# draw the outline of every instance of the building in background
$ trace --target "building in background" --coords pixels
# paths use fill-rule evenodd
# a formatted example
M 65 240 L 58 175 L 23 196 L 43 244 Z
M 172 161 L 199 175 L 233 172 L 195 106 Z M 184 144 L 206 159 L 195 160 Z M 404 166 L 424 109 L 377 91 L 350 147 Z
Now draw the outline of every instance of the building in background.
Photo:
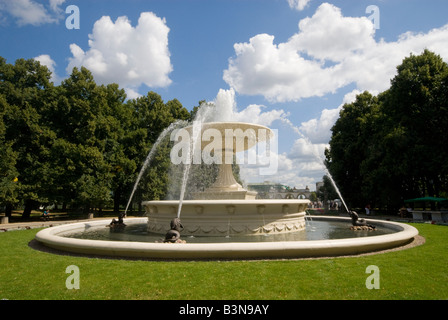
M 310 199 L 311 192 L 307 185 L 305 189 L 298 189 L 277 183 L 273 183 L 268 181 L 261 183 L 250 183 L 246 186 L 249 190 L 258 192 L 257 199 Z

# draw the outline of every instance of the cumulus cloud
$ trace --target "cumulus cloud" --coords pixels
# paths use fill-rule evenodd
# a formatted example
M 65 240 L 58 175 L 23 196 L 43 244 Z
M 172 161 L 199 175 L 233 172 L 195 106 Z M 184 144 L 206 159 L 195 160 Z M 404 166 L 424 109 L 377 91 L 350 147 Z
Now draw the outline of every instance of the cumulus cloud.
M 299 161 L 296 159 L 292 159 L 287 152 L 275 154 L 274 156 L 278 165 L 277 169 L 273 175 L 260 175 L 260 167 L 247 165 L 240 165 L 240 177 L 247 183 L 262 182 L 267 181 L 284 184 L 293 187 L 303 188 L 308 185 L 312 191 L 313 190 L 316 182 L 321 180 L 323 175 L 322 165 L 314 161 Z
M 269 126 L 277 120 L 287 125 L 296 132 L 297 136 L 284 136 L 285 132 L 279 132 L 279 139 L 287 139 L 294 142 L 288 151 L 274 154 L 279 166 L 274 176 L 259 176 L 259 166 L 242 166 L 241 177 L 248 182 L 268 180 L 300 187 L 307 185 L 313 187 L 315 182 L 320 180 L 325 173 L 323 164 L 324 154 L 331 136 L 331 129 L 338 117 L 343 104 L 353 102 L 357 94 L 367 90 L 374 94 L 384 91 L 390 86 L 390 80 L 396 75 L 396 68 L 408 54 L 419 54 L 426 48 L 439 54 L 448 61 L 448 25 L 423 33 L 404 33 L 394 41 L 388 42 L 375 39 L 375 27 L 367 17 L 345 17 L 336 6 L 324 2 L 312 16 L 302 19 L 298 24 L 298 31 L 284 43 L 275 43 L 275 36 L 267 34 L 259 34 L 242 43 L 234 44 L 235 56 L 229 59 L 228 68 L 224 71 L 223 78 L 235 93 L 249 95 L 261 95 L 273 102 L 297 101 L 310 97 L 318 97 L 335 92 L 349 85 L 353 86 L 350 92 L 346 93 L 341 104 L 333 109 L 324 109 L 317 118 L 295 125 L 289 120 L 288 113 L 283 110 L 267 110 L 261 105 L 250 105 L 235 113 L 236 120 L 259 123 Z M 304 7 L 299 7 L 299 1 L 289 1 L 292 8 L 303 9 L 307 3 L 301 2 Z
M 56 63 L 50 56 L 46 54 L 42 54 L 42 55 L 35 57 L 34 60 L 39 61 L 41 65 L 43 65 L 47 67 L 48 69 L 52 74 L 51 82 L 52 80 L 55 84 L 56 83 L 60 80 L 55 71 Z
M 290 8 L 295 9 L 299 11 L 300 11 L 304 10 L 307 5 L 312 1 L 310 0 L 287 0 L 290 7 Z
M 235 121 L 243 122 L 247 122 L 254 123 L 270 127 L 274 121 L 286 119 L 290 114 L 281 109 L 275 109 L 268 111 L 262 111 L 267 108 L 262 105 L 251 104 L 244 109 L 235 114 Z
M 287 120 L 289 114 L 283 110 L 274 109 L 268 111 L 264 111 L 267 107 L 262 105 L 252 104 L 238 111 L 234 89 L 220 89 L 216 97 L 213 102 L 214 107 L 213 112 L 206 117 L 203 121 L 210 122 L 222 122 L 229 121 L 246 122 L 258 124 L 270 127 L 274 121 L 278 120 L 283 121 Z
M 289 153 L 289 157 L 292 159 L 296 159 L 302 162 L 322 162 L 323 158 L 321 158 L 325 149 L 326 145 L 324 144 L 314 144 L 308 139 L 304 138 L 300 138 L 295 140 L 293 145 Z
M 47 6 L 32 0 L 0 0 L 0 13 L 4 12 L 16 20 L 16 22 L 19 26 L 30 25 L 36 26 L 48 23 L 56 23 L 61 19 L 59 6 L 66 1 L 64 0 L 49 0 L 49 11 Z
M 432 30 L 427 33 L 404 33 L 394 43 L 375 39 L 375 29 L 373 23 L 366 17 L 344 17 L 340 9 L 328 3 L 324 3 L 318 7 L 313 16 L 302 19 L 298 25 L 298 32 L 290 37 L 287 42 L 276 44 L 274 35 L 262 34 L 254 36 L 247 42 L 234 44 L 235 56 L 230 59 L 228 67 L 224 72 L 223 79 L 238 93 L 249 95 L 261 95 L 273 102 L 298 101 L 304 98 L 320 96 L 331 93 L 350 84 L 355 84 L 358 90 L 383 91 L 389 87 L 391 78 L 396 74 L 396 67 L 409 53 L 419 54 L 426 48 L 440 54 L 443 58 L 448 59 L 448 48 L 445 44 L 448 40 L 448 25 Z
M 142 12 L 139 18 L 137 26 L 133 27 L 126 16 L 119 17 L 114 23 L 109 16 L 104 16 L 95 22 L 92 32 L 89 36 L 89 48 L 85 51 L 76 44 L 70 44 L 71 56 L 67 69 L 68 74 L 75 67 L 84 66 L 90 70 L 98 83 L 118 83 L 134 96 L 139 86 L 144 84 L 150 87 L 165 87 L 171 84 L 169 74 L 173 69 L 170 59 L 170 53 L 168 47 L 168 37 L 169 29 L 164 18 L 160 18 L 151 12 Z
M 325 173 L 322 161 L 331 136 L 331 129 L 338 118 L 343 104 L 353 102 L 358 94 L 366 90 L 376 95 L 390 87 L 390 80 L 396 75 L 396 67 L 410 54 L 419 54 L 426 48 L 440 55 L 444 60 L 448 60 L 448 25 L 433 29 L 425 33 L 414 33 L 408 32 L 401 35 L 395 41 L 387 42 L 382 39 L 376 41 L 374 24 L 366 17 L 345 17 L 336 6 L 324 2 L 312 16 L 302 19 L 298 24 L 298 32 L 292 35 L 286 42 L 276 44 L 274 35 L 258 34 L 243 43 L 234 44 L 235 56 L 229 59 L 228 68 L 224 71 L 223 78 L 236 93 L 248 95 L 260 95 L 272 102 L 298 101 L 310 97 L 321 97 L 330 93 L 334 93 L 349 85 L 354 85 L 354 89 L 346 93 L 341 104 L 333 109 L 323 109 L 319 116 L 297 125 L 293 124 L 283 110 L 272 110 L 264 113 L 261 106 L 250 106 L 238 113 L 242 119 L 252 119 L 259 121 L 264 117 L 272 123 L 271 119 L 279 120 L 291 127 L 297 135 L 289 151 L 277 155 L 279 164 L 276 176 L 266 179 L 292 185 L 313 185 L 315 181 L 320 180 Z M 248 168 L 247 172 L 242 173 L 242 177 L 250 181 L 262 179 L 254 168 Z M 299 1 L 289 1 L 292 8 L 300 9 Z M 307 5 L 302 1 L 303 8 Z
M 326 144 L 329 142 L 331 133 L 330 130 L 338 118 L 341 106 L 335 109 L 324 109 L 318 119 L 312 119 L 308 121 L 302 123 L 299 129 L 304 135 L 308 137 L 312 143 L 322 144 Z
M 63 10 L 59 7 L 67 0 L 49 0 L 50 6 L 51 9 L 55 12 L 60 12 Z

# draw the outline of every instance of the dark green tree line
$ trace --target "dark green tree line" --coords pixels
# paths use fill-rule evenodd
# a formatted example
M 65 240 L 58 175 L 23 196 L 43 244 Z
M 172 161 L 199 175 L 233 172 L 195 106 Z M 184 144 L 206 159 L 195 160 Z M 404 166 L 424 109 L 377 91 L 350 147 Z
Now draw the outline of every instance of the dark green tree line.
M 343 106 L 339 118 L 332 129 L 330 148 L 326 151 L 327 167 L 338 184 L 345 199 L 353 206 L 361 207 L 368 203 L 393 210 L 402 205 L 405 199 L 422 196 L 446 196 L 448 191 L 447 135 L 448 129 L 448 65 L 435 53 L 426 50 L 419 56 L 412 55 L 404 59 L 401 65 L 397 67 L 397 75 L 392 79 L 390 88 L 376 97 L 367 92 L 358 95 L 355 102 Z
M 27 217 L 39 205 L 57 204 L 86 211 L 112 205 L 117 212 L 126 202 L 145 157 L 163 129 L 177 119 L 190 119 L 190 113 L 175 99 L 165 103 L 158 94 L 151 92 L 143 97 L 126 101 L 126 93 L 115 84 L 97 85 L 89 70 L 74 68 L 70 76 L 57 87 L 50 81 L 51 73 L 37 61 L 18 59 L 13 66 L 0 57 L 0 208 L 4 208 L 8 216 L 15 206 L 24 206 L 23 216 Z M 163 198 L 167 190 L 165 174 L 162 170 L 154 170 L 149 173 L 152 182 L 142 188 L 150 199 Z M 157 160 L 162 167 L 169 157 Z

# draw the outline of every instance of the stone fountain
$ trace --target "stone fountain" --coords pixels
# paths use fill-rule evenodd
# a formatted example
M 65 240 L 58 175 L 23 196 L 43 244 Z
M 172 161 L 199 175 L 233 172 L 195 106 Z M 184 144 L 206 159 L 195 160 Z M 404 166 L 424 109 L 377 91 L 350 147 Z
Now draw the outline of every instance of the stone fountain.
M 270 141 L 274 132 L 265 126 L 231 121 L 229 108 L 216 108 L 213 112 L 215 118 L 225 122 L 203 122 L 198 131 L 194 125 L 186 128 L 181 132 L 194 137 L 198 133 L 201 143 L 193 143 L 193 149 L 197 147 L 202 155 L 213 149 L 209 154 L 215 163 L 219 163 L 220 169 L 215 182 L 207 189 L 202 192 L 193 193 L 193 200 L 184 200 L 182 195 L 177 201 L 147 201 L 143 202 L 148 217 L 134 218 L 126 218 L 125 213 L 121 214 L 118 221 L 99 220 L 75 223 L 43 229 L 36 234 L 36 240 L 49 247 L 67 252 L 96 255 L 164 259 L 232 259 L 289 258 L 338 256 L 370 252 L 392 248 L 408 243 L 418 235 L 418 230 L 409 225 L 395 222 L 375 220 L 375 226 L 390 230 L 387 234 L 364 237 L 357 231 L 347 237 L 341 238 L 328 237 L 320 240 L 284 240 L 289 236 L 307 232 L 305 214 L 309 200 L 264 200 L 256 199 L 256 193 L 244 189 L 235 179 L 232 172 L 232 162 L 236 153 L 250 149 L 263 141 Z M 148 230 L 147 237 L 155 233 L 158 240 L 160 235 L 168 235 L 164 241 L 116 241 L 114 237 L 124 235 L 129 228 L 141 225 Z M 352 211 L 352 218 L 317 216 L 312 217 L 313 223 L 321 221 L 330 225 L 341 222 L 345 225 L 367 225 L 369 220 L 359 221 Z M 110 230 L 108 240 L 85 239 L 84 235 L 96 230 Z M 217 99 L 217 106 L 232 106 L 233 96 L 220 93 Z M 156 148 L 154 146 L 144 164 L 135 185 L 134 190 L 151 157 Z M 171 126 L 161 134 L 160 141 L 171 130 Z M 178 240 L 180 236 L 185 237 L 186 241 L 166 241 L 170 239 Z M 199 243 L 188 236 L 207 241 Z M 79 239 L 72 234 L 81 234 Z M 186 173 L 182 190 L 184 190 Z
M 260 142 L 272 139 L 274 134 L 269 128 L 260 125 L 237 122 L 212 122 L 202 124 L 200 130 L 200 137 L 209 136 L 211 131 L 215 137 L 221 137 L 221 141 L 215 141 L 214 158 L 219 164 L 219 172 L 215 182 L 206 191 L 194 193 L 193 200 L 157 201 L 147 201 L 143 202 L 148 218 L 148 231 L 155 233 L 164 234 L 169 230 L 170 223 L 174 218 L 181 218 L 184 229 L 182 234 L 189 236 L 223 236 L 273 234 L 294 232 L 305 229 L 305 212 L 310 200 L 256 200 L 256 192 L 246 190 L 236 181 L 232 171 L 232 160 L 237 152 L 248 150 Z M 200 148 L 202 152 L 210 147 L 211 141 L 201 138 Z M 191 135 L 193 127 L 184 128 Z M 178 211 L 181 205 L 181 212 L 179 217 L 177 215 Z

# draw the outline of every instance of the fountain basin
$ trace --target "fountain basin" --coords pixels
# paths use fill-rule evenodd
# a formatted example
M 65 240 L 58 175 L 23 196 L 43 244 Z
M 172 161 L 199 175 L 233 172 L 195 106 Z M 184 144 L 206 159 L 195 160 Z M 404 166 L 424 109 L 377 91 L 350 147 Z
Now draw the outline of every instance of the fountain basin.
M 35 239 L 46 246 L 63 251 L 82 254 L 118 257 L 146 258 L 151 259 L 247 259 L 288 258 L 323 257 L 350 255 L 365 253 L 394 248 L 408 243 L 419 234 L 417 229 L 409 225 L 395 222 L 375 220 L 366 220 L 370 223 L 391 229 L 393 233 L 385 235 L 362 237 L 357 237 L 355 230 L 353 238 L 303 241 L 246 242 L 214 243 L 176 243 L 172 244 L 162 243 L 92 240 L 69 238 L 61 236 L 65 232 L 82 231 L 92 228 L 106 228 L 109 224 L 110 220 L 98 220 L 64 225 L 43 229 L 37 233 Z M 312 216 L 313 221 L 323 220 L 328 221 L 342 221 L 347 223 L 347 229 L 351 226 L 349 218 Z M 124 220 L 127 225 L 146 222 L 148 218 L 130 218 Z
M 182 209 L 181 220 L 184 228 L 182 235 L 206 236 L 251 235 L 285 233 L 298 231 L 305 229 L 305 212 L 310 200 L 299 200 L 186 200 L 182 202 Z M 179 201 L 143 201 L 148 218 L 148 231 L 164 235 L 169 229 L 170 221 L 177 216 Z

